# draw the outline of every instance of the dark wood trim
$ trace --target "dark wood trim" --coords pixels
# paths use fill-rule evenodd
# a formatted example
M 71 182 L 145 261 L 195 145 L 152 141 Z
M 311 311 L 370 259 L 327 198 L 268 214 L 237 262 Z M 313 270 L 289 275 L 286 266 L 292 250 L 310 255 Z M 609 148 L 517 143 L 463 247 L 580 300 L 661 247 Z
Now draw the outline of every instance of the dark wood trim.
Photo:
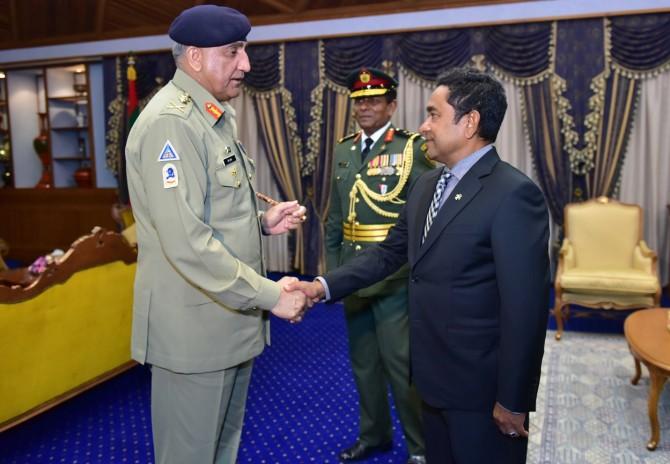
M 412 3 L 405 0 L 400 0 L 389 4 L 377 5 L 351 6 L 333 9 L 306 10 L 298 13 L 251 16 L 249 18 L 253 26 L 280 24 L 289 24 L 299 22 L 357 17 L 454 8 L 512 4 L 525 0 L 493 0 L 476 3 L 466 0 L 456 1 L 448 3 L 432 1 L 428 3 L 419 0 Z M 97 33 L 74 34 L 66 37 L 54 37 L 36 40 L 18 40 L 1 43 L 0 50 L 27 48 L 40 46 L 57 45 L 124 38 L 132 38 L 153 35 L 165 35 L 170 24 L 164 24 Z M 560 20 L 570 20 L 648 14 L 670 12 L 670 7 L 661 7 L 618 12 L 571 14 L 525 19 L 518 19 L 487 21 L 474 21 L 460 24 L 417 28 L 412 27 L 392 29 L 371 33 L 375 35 L 400 33 L 411 31 L 433 30 L 511 24 L 535 23 Z M 350 33 L 338 34 L 322 33 L 318 35 L 295 38 L 281 39 L 282 42 L 302 41 L 323 38 L 345 37 L 355 35 Z M 32 61 L 32 65 L 54 62 L 54 60 Z M 168 49 L 145 50 L 144 53 L 162 52 Z M 252 43 L 274 43 L 278 40 L 258 41 Z M 116 56 L 120 53 L 110 53 L 99 56 Z M 22 62 L 19 67 L 27 67 Z M 74 62 L 83 60 L 78 57 Z
M 95 29 L 95 33 L 98 35 L 102 34 L 104 30 L 104 24 L 106 4 L 106 0 L 97 0 L 96 5 L 96 14 Z
M 77 238 L 90 233 L 94 226 L 98 226 L 115 231 L 117 227 L 111 215 L 111 206 L 119 200 L 116 189 L 53 188 L 49 189 L 21 188 L 0 189 L 0 237 L 7 241 L 10 248 L 7 258 L 27 265 L 31 263 L 39 256 L 50 252 L 56 248 L 66 250 Z
M 20 273 L 21 282 L 13 281 L 16 271 L 8 271 L 0 272 L 0 302 L 14 304 L 33 298 L 55 285 L 64 283 L 77 272 L 117 261 L 121 261 L 127 264 L 136 263 L 137 255 L 136 249 L 127 242 L 121 234 L 103 229 L 99 229 L 76 240 L 65 254 L 56 262 L 51 263 L 43 273 L 36 277 L 31 276 L 25 272 Z
M 10 25 L 11 35 L 14 41 L 19 42 L 20 40 L 18 29 L 18 23 L 17 0 L 10 0 Z
M 310 0 L 295 0 L 294 2 L 295 6 L 294 10 L 298 13 L 303 12 L 306 8 Z
M 260 0 L 260 2 L 266 5 L 274 8 L 283 13 L 288 14 L 295 14 L 295 8 L 287 4 L 280 0 Z
M 38 406 L 18 416 L 0 424 L 0 433 L 1 433 L 26 421 L 64 402 L 114 377 L 136 366 L 136 362 L 131 360 L 93 379 Z

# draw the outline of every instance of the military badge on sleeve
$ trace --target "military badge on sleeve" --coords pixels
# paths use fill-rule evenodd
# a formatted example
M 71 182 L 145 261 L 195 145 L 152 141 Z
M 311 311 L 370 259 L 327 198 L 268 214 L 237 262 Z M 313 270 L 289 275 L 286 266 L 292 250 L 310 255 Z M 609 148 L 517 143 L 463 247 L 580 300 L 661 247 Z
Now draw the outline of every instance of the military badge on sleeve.
M 181 160 L 178 154 L 174 148 L 169 140 L 167 140 L 157 160 L 159 162 L 163 162 Z
M 163 166 L 162 171 L 163 185 L 164 189 L 174 188 L 178 186 L 178 172 L 176 167 L 173 163 L 168 163 Z

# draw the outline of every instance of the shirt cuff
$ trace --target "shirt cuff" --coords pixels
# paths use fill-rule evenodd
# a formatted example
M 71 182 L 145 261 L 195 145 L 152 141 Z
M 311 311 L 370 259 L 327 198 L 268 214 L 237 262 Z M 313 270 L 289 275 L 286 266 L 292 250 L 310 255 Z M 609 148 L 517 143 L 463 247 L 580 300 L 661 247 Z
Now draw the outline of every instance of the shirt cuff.
M 325 279 L 321 276 L 318 276 L 314 279 L 320 282 L 324 288 L 325 292 L 325 296 L 324 301 L 328 301 L 332 298 L 331 297 L 328 285 Z

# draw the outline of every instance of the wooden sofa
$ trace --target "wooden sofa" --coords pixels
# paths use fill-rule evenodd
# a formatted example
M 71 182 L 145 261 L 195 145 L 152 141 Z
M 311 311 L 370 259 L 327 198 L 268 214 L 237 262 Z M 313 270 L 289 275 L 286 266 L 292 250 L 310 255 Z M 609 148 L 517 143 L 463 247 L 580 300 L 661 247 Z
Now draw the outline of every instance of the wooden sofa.
M 136 256 L 136 249 L 125 240 L 121 234 L 96 228 L 91 233 L 75 241 L 67 252 L 38 276 L 31 275 L 26 268 L 0 273 L 0 432 L 9 428 L 133 366 L 130 356 L 130 337 L 132 314 L 132 298 Z

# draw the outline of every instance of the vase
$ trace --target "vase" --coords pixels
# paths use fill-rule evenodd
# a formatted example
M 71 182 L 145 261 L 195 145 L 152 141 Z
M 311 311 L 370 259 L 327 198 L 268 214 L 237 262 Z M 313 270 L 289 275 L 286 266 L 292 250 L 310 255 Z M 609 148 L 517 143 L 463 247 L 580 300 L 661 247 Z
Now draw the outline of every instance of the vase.
M 86 167 L 82 166 L 74 172 L 73 176 L 76 183 L 78 187 L 83 188 L 92 188 L 92 171 L 90 167 Z
M 38 113 L 40 126 L 40 133 L 33 141 L 33 146 L 39 158 L 42 165 L 42 174 L 35 188 L 51 188 L 53 185 L 53 178 L 51 168 L 51 155 L 49 151 L 49 140 L 47 128 L 47 113 Z

